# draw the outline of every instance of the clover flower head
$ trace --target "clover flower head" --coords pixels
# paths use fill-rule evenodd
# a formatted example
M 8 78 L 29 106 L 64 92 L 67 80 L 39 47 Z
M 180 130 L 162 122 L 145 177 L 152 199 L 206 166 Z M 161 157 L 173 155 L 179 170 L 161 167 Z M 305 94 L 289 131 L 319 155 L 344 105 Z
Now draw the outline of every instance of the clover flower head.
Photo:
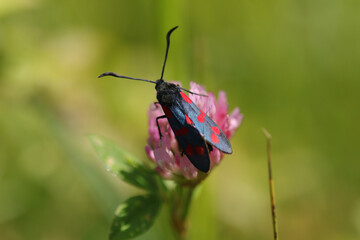
M 159 121 L 159 125 L 162 136 L 161 140 L 158 130 L 156 119 L 159 116 L 164 115 L 161 106 L 157 104 L 152 104 L 148 111 L 149 136 L 145 147 L 145 151 L 148 157 L 157 165 L 156 170 L 162 177 L 170 179 L 174 176 L 181 174 L 187 179 L 191 180 L 196 179 L 198 175 L 198 171 L 192 164 L 186 155 L 181 154 L 176 138 L 167 120 L 165 119 Z M 207 93 L 204 87 L 193 82 L 190 82 L 190 92 L 206 95 L 209 97 L 198 96 L 200 95 L 189 94 L 189 98 L 218 125 L 229 139 L 233 136 L 236 130 L 241 124 L 243 116 L 240 112 L 240 108 L 235 108 L 230 115 L 228 112 L 228 106 L 225 92 L 220 90 L 217 101 L 212 92 Z M 211 169 L 218 165 L 223 157 L 224 154 L 214 147 L 210 154 L 210 167 Z

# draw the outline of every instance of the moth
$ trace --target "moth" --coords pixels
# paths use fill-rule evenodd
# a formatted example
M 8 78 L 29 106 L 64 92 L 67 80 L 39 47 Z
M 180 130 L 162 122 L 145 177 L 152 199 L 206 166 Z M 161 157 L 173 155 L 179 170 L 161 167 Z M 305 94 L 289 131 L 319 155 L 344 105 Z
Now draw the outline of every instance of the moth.
M 160 79 L 153 81 L 145 79 L 124 76 L 111 72 L 107 72 L 100 75 L 99 78 L 106 76 L 111 76 L 115 77 L 154 83 L 157 94 L 157 99 L 165 114 L 156 118 L 160 139 L 162 136 L 158 121 L 163 118 L 167 119 L 174 133 L 182 153 L 186 155 L 193 165 L 199 170 L 206 173 L 210 168 L 210 159 L 209 154 L 215 147 L 224 153 L 231 154 L 232 150 L 231 144 L 226 136 L 216 123 L 201 110 L 183 91 L 189 92 L 191 94 L 207 97 L 204 95 L 198 94 L 182 88 L 178 85 L 164 81 L 163 77 L 170 44 L 170 37 L 172 32 L 179 27 L 177 26 L 168 31 L 166 37 L 167 43 L 164 61 Z

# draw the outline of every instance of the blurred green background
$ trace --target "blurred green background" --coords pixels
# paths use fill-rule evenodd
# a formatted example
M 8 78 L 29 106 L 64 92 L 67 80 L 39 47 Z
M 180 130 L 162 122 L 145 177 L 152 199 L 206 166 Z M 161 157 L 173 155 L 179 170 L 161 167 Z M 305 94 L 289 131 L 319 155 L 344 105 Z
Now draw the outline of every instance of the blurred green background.
M 360 166 L 358 148 L 360 132 L 359 122 L 360 58 L 360 1 L 350 0 L 237 1 L 141 0 L 116 1 L 112 0 L 97 1 L 1 0 L 0 5 L 0 238 L 7 240 L 38 239 L 106 239 L 113 213 L 118 203 L 140 191 L 122 183 L 115 177 L 105 171 L 86 138 L 88 133 L 96 133 L 114 140 L 120 145 L 145 159 L 144 148 L 147 136 L 147 109 L 155 99 L 154 85 L 111 78 L 96 79 L 100 73 L 111 71 L 130 76 L 156 80 L 160 75 L 165 47 L 165 33 L 175 25 L 181 26 L 173 35 L 165 79 L 179 81 L 188 89 L 190 81 L 196 81 L 214 92 L 225 89 L 231 109 L 238 105 L 245 116 L 243 123 L 232 142 L 235 154 L 227 157 L 203 185 L 191 209 L 190 239 L 272 239 L 266 162 L 265 139 L 260 129 L 265 126 L 273 136 L 273 160 L 280 234 L 280 239 L 360 239 Z M 152 229 L 137 239 L 170 239 L 165 213 Z

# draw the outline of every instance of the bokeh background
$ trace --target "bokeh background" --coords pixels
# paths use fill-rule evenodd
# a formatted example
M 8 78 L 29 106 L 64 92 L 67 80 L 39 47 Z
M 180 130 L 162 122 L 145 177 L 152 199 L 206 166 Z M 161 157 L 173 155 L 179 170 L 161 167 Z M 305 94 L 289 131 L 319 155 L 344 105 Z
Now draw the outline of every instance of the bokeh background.
M 239 106 L 244 115 L 243 123 L 232 141 L 234 154 L 226 157 L 203 185 L 192 206 L 190 235 L 192 239 L 272 239 L 271 217 L 269 202 L 265 141 L 260 128 L 266 127 L 273 136 L 273 168 L 276 187 L 280 237 L 284 239 L 360 239 L 360 223 L 359 94 L 360 86 L 360 2 L 352 0 L 231 1 L 149 0 L 58 1 L 34 0 L 1 0 L 0 5 L 0 238 L 7 240 L 38 239 L 106 239 L 113 212 L 118 204 L 140 191 L 126 185 L 105 171 L 87 140 L 87 134 L 96 133 L 111 139 L 145 160 L 144 148 L 147 136 L 147 109 L 155 99 L 154 85 L 111 78 L 96 79 L 101 72 L 112 71 L 125 75 L 155 80 L 159 78 L 164 54 L 166 32 L 175 25 L 181 26 L 173 35 L 165 79 L 180 81 L 187 89 L 191 80 L 206 86 L 207 90 L 215 92 L 223 89 L 227 92 L 230 108 Z M 163 212 L 153 228 L 138 239 L 170 239 L 167 218 Z

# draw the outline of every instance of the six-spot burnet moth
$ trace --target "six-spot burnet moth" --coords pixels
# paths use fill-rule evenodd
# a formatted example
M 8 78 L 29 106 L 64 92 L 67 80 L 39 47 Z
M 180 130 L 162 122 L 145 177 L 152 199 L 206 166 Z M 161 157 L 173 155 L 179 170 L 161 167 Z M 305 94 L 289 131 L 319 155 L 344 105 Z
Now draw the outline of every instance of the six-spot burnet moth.
M 149 82 L 156 84 L 155 88 L 157 92 L 157 99 L 165 114 L 156 118 L 160 139 L 162 137 L 159 125 L 158 120 L 166 117 L 175 135 L 182 153 L 186 155 L 193 165 L 199 170 L 203 172 L 208 172 L 210 167 L 210 161 L 209 152 L 213 150 L 212 146 L 227 154 L 232 154 L 232 148 L 229 141 L 223 132 L 211 118 L 209 117 L 196 105 L 192 101 L 182 90 L 197 95 L 206 96 L 194 93 L 182 88 L 178 85 L 164 81 L 163 77 L 170 44 L 170 34 L 178 27 L 176 26 L 169 31 L 166 36 L 167 42 L 166 52 L 160 79 L 156 81 L 129 77 L 116 74 L 112 72 L 107 72 L 100 75 L 99 77 L 109 76 Z

